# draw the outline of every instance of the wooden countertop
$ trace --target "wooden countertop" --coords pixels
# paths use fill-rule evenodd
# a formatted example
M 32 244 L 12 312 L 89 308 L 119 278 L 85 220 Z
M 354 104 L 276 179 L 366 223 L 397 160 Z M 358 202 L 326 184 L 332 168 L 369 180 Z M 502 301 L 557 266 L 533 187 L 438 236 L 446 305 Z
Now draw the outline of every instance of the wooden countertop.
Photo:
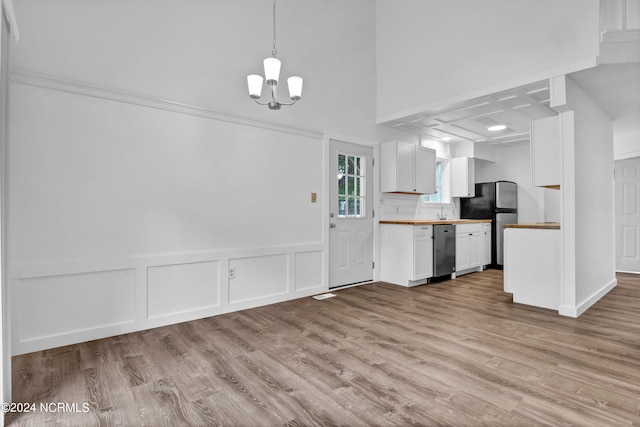
M 524 223 L 522 224 L 507 224 L 503 226 L 506 228 L 510 228 L 531 229 L 545 229 L 560 230 L 560 223 Z
M 464 219 L 455 220 L 457 219 L 452 219 L 450 220 L 382 220 L 378 222 L 381 224 L 390 224 L 413 225 L 428 225 L 451 224 L 461 224 L 484 223 L 490 223 L 493 221 L 489 219 L 482 220 Z

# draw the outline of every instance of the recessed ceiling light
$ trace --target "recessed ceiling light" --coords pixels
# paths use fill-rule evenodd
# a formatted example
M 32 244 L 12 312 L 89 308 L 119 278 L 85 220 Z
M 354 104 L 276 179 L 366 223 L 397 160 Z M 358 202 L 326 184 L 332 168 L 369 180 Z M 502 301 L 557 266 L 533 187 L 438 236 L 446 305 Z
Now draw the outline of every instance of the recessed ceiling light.
M 493 132 L 504 130 L 506 129 L 506 125 L 502 124 L 497 124 L 499 125 L 494 125 L 487 127 L 487 130 Z
M 446 142 L 451 140 L 451 137 L 445 136 L 446 137 L 442 137 L 441 140 L 441 141 Z

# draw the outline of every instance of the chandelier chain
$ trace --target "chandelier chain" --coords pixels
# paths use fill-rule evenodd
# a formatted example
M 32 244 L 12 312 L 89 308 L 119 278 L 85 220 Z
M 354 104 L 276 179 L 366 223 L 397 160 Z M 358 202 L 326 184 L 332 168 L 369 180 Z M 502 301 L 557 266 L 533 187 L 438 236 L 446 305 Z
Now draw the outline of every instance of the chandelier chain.
M 276 44 L 276 0 L 274 0 L 273 3 L 273 43 L 272 56 L 276 58 L 277 53 Z

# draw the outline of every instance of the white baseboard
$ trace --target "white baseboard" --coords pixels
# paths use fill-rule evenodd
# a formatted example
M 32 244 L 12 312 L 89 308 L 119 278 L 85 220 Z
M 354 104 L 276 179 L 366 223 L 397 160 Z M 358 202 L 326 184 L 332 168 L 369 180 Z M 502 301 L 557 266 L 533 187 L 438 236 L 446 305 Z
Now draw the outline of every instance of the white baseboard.
M 605 295 L 614 288 L 617 284 L 617 279 L 613 279 L 612 281 L 607 284 L 598 291 L 593 294 L 583 302 L 574 307 L 565 305 L 561 306 L 559 310 L 559 314 L 564 316 L 576 318 L 585 312 Z

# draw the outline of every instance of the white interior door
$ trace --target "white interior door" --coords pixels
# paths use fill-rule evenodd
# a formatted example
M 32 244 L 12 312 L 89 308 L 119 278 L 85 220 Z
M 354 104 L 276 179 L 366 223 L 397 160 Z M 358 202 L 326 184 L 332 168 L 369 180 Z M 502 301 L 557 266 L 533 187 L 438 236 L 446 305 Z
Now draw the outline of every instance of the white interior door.
M 329 287 L 331 288 L 373 280 L 373 148 L 332 140 L 330 144 L 330 190 L 329 271 Z
M 616 270 L 628 272 L 640 272 L 640 157 L 615 162 L 615 190 L 616 242 Z

